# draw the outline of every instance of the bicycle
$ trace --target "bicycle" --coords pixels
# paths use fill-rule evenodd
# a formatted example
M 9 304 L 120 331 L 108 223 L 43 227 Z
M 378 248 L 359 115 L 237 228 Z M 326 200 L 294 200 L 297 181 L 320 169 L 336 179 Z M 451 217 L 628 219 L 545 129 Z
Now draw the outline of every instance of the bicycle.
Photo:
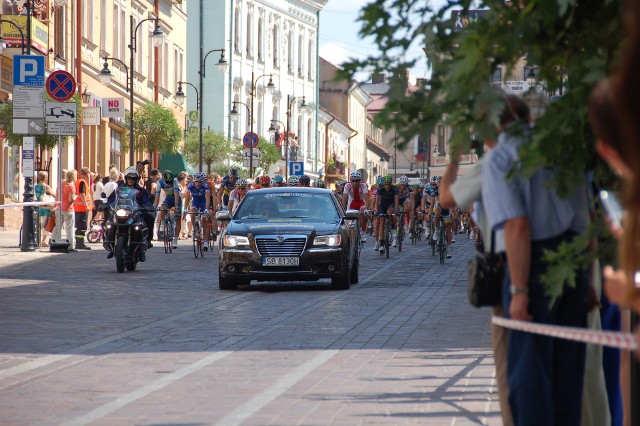
M 201 223 L 201 216 L 206 213 L 200 212 L 188 212 L 187 214 L 193 215 L 192 226 L 192 242 L 194 254 L 196 258 L 200 257 L 204 257 L 204 242 L 203 227 Z
M 429 224 L 428 222 L 429 230 L 430 230 L 428 238 L 428 242 L 432 249 L 432 256 L 435 256 L 436 248 L 436 242 L 433 238 L 435 230 L 435 226 L 433 217 L 430 217 Z
M 404 222 L 405 216 L 404 206 L 401 205 L 399 210 L 396 230 L 398 251 L 401 252 L 402 250 L 402 242 L 404 238 L 405 232 L 405 226 Z
M 172 253 L 173 245 L 173 240 L 175 231 L 174 224 L 174 218 L 175 212 L 174 208 L 168 209 L 170 210 L 164 209 L 165 213 L 161 223 L 165 253 L 168 254 Z
M 106 236 L 104 227 L 105 221 L 104 219 L 91 220 L 91 227 L 87 235 L 87 241 L 90 243 L 98 243 L 96 242 L 104 241 Z
M 421 214 L 414 210 L 412 217 L 409 233 L 410 233 L 411 239 L 412 244 L 416 244 L 417 242 L 421 240 L 423 229 L 423 224 Z
M 392 225 L 391 216 L 388 214 L 379 214 L 378 217 L 385 219 L 384 228 L 384 234 L 382 238 L 382 243 L 385 250 L 380 252 L 381 255 L 386 254 L 386 258 L 389 258 L 391 245 L 392 233 L 393 226 Z

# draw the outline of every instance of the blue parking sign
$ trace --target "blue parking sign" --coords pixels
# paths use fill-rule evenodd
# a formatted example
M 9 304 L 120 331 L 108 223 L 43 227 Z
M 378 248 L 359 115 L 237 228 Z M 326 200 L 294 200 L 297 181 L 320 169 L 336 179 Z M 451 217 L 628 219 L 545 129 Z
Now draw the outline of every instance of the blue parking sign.
M 304 162 L 290 162 L 289 165 L 289 175 L 300 176 L 304 175 Z
M 45 83 L 45 75 L 44 56 L 15 55 L 13 59 L 13 86 L 37 86 L 42 87 Z

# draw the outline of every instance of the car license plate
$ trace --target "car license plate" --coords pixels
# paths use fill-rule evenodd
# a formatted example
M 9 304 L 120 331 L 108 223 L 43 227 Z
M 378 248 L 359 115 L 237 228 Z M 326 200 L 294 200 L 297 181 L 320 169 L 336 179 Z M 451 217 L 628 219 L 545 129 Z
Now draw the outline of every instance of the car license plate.
M 299 257 L 264 257 L 262 262 L 263 266 L 295 266 L 299 265 Z

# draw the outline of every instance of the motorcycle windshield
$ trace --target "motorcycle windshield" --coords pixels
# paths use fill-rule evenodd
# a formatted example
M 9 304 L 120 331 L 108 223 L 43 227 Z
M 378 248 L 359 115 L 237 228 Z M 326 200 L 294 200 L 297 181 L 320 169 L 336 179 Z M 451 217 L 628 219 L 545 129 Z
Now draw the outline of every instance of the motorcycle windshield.
M 136 197 L 138 190 L 134 188 L 125 187 L 117 188 L 116 197 L 115 209 L 121 208 L 133 211 L 138 206 Z

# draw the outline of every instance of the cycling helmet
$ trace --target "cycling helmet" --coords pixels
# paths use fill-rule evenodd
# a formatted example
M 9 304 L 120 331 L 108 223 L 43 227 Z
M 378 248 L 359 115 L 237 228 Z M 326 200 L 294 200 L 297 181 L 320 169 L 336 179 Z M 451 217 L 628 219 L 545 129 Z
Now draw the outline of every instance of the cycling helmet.
M 125 179 L 129 178 L 133 178 L 137 180 L 138 180 L 140 176 L 136 168 L 137 167 L 131 167 L 127 168 L 124 173 L 124 175 Z
M 276 186 L 276 182 L 274 178 L 270 178 L 270 185 L 272 186 Z
M 412 186 L 413 189 L 417 189 L 420 188 L 420 184 L 418 183 L 414 183 Z
M 276 174 L 274 177 L 275 184 L 276 183 L 282 183 L 284 181 L 284 177 L 280 174 Z
M 361 180 L 362 178 L 362 177 L 360 172 L 352 172 L 350 175 L 350 180 Z
M 246 187 L 247 185 L 248 184 L 246 179 L 241 178 L 239 179 L 238 179 L 235 185 L 237 187 Z
M 392 183 L 392 177 L 388 175 L 384 177 L 384 183 Z
M 348 182 L 345 180 L 339 180 L 336 182 L 336 186 L 339 187 L 343 186 Z
M 203 172 L 197 172 L 192 176 L 194 177 L 194 181 L 198 182 L 205 182 L 207 179 L 207 174 Z
M 302 186 L 309 186 L 310 184 L 310 177 L 306 175 L 301 175 L 298 181 Z
M 425 186 L 426 185 L 422 182 L 421 182 L 418 184 L 420 188 L 424 188 Z
M 436 183 L 438 179 L 437 180 L 438 176 L 431 176 L 429 182 L 430 183 Z
M 407 185 L 409 182 L 409 178 L 405 175 L 404 175 L 400 177 L 399 182 L 400 184 Z
M 261 186 L 269 186 L 271 183 L 271 179 L 269 176 L 265 175 L 258 177 L 258 181 Z
M 379 176 L 376 178 L 376 182 L 379 184 L 382 184 L 384 182 L 384 178 L 383 176 Z
M 165 182 L 173 182 L 174 178 L 174 176 L 170 170 L 166 170 L 163 174 L 163 178 Z
M 297 185 L 299 180 L 297 176 L 293 175 L 292 175 L 288 177 L 288 184 L 289 186 L 293 186 Z
M 234 168 L 233 168 L 229 170 L 229 176 L 232 177 L 238 177 L 239 175 L 238 170 Z
M 326 188 L 326 184 L 324 180 L 319 179 L 315 181 L 315 186 L 318 188 Z
M 438 184 L 439 184 L 441 180 L 441 176 L 435 176 L 435 183 Z

